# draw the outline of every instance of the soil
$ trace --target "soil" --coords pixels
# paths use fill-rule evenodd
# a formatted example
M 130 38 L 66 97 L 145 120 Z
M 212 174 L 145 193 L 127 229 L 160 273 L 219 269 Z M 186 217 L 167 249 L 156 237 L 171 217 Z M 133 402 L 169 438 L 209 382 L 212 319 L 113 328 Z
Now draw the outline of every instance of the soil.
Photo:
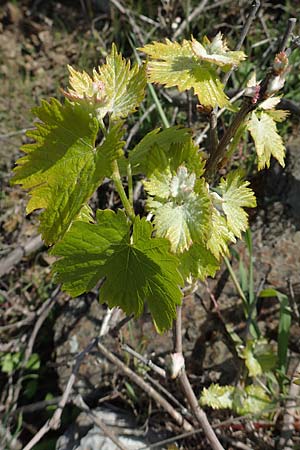
M 27 196 L 19 187 L 11 187 L 9 183 L 14 162 L 20 155 L 20 145 L 28 141 L 23 130 L 32 127 L 33 114 L 27 112 L 44 98 L 51 96 L 60 97 L 60 88 L 67 83 L 66 64 L 84 67 L 93 67 L 101 54 L 102 59 L 113 40 L 108 29 L 113 26 L 114 14 L 106 9 L 106 2 L 56 2 L 25 1 L 21 2 L 5 2 L 0 8 L 0 178 L 1 187 L 0 208 L 0 257 L 4 257 L 37 234 L 38 214 L 25 215 Z M 300 300 L 300 142 L 297 136 L 299 128 L 298 118 L 294 116 L 292 134 L 287 149 L 287 164 L 284 170 L 274 163 L 270 170 L 254 176 L 252 182 L 259 201 L 259 207 L 251 219 L 253 247 L 255 290 L 271 286 L 294 298 L 296 313 Z M 231 324 L 236 331 L 242 333 L 245 326 L 242 305 L 224 265 L 216 278 L 201 285 L 195 295 L 186 296 L 183 311 L 183 341 L 187 370 L 197 396 L 203 387 L 215 382 L 223 384 L 235 383 L 239 364 L 224 324 Z M 42 368 L 37 387 L 31 396 L 21 392 L 18 407 L 44 400 L 48 394 L 55 397 L 61 395 L 71 374 L 71 364 L 76 354 L 85 348 L 92 338 L 99 334 L 106 308 L 98 303 L 96 290 L 86 296 L 70 301 L 66 294 L 58 293 L 56 304 L 40 332 L 33 351 L 39 354 Z M 25 258 L 0 280 L 0 295 L 2 314 L 0 318 L 0 352 L 18 352 L 25 349 L 34 325 L 35 313 L 55 289 L 51 279 L 51 256 L 42 248 L 29 258 Z M 146 426 L 156 431 L 165 429 L 179 433 L 176 427 L 161 411 L 157 411 L 145 394 L 128 385 L 115 368 L 97 355 L 91 353 L 81 366 L 75 385 L 75 392 L 82 394 L 92 407 L 103 397 L 108 396 L 108 404 L 127 410 L 138 419 L 136 427 Z M 164 367 L 173 346 L 171 332 L 161 336 L 156 333 L 148 314 L 124 328 L 122 339 L 142 354 Z M 279 315 L 277 299 L 267 299 L 258 304 L 258 321 L 267 337 L 275 346 Z M 276 431 L 250 431 L 243 427 L 236 431 L 234 427 L 224 431 L 235 440 L 244 440 L 256 448 L 271 448 L 279 435 Z M 14 449 L 28 441 L 49 416 L 47 411 L 24 414 L 24 425 Z M 294 314 L 289 345 L 291 360 L 298 362 L 300 350 L 299 316 Z M 73 422 L 78 410 L 71 407 L 65 416 L 62 429 L 49 439 L 49 449 L 57 438 Z M 241 241 L 235 248 L 246 266 L 249 258 L 245 244 Z M 110 185 L 98 194 L 102 203 L 115 198 Z M 230 417 L 230 412 L 207 411 L 211 420 L 224 420 Z M 181 445 L 186 449 L 207 448 L 192 437 Z M 109 337 L 105 343 L 111 351 L 120 351 L 119 342 Z M 183 402 L 175 383 L 166 382 L 165 387 Z M 88 5 L 93 5 L 95 17 L 100 21 L 95 28 L 89 17 Z M 7 386 L 7 376 L 0 372 L 0 388 Z M 21 321 L 26 317 L 30 319 L 19 327 L 2 328 Z M 142 371 L 135 359 L 126 361 Z M 238 262 L 234 261 L 233 267 L 238 272 Z M 212 300 L 216 300 L 219 308 L 214 308 Z M 102 25 L 104 36 L 99 36 Z

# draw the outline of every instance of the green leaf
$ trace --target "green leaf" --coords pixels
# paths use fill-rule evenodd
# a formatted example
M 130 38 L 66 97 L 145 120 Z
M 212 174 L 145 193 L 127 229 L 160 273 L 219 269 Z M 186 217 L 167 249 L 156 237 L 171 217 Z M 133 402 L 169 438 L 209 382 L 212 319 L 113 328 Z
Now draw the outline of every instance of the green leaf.
M 261 386 L 251 384 L 247 386 L 243 390 L 236 388 L 233 398 L 233 409 L 236 413 L 240 415 L 253 414 L 257 414 L 266 413 L 270 407 L 272 402 L 267 394 Z
M 120 210 L 116 213 L 109 210 L 101 211 L 97 210 L 97 224 L 90 224 L 82 222 L 74 222 L 70 230 L 64 237 L 62 241 L 55 245 L 51 253 L 61 257 L 53 266 L 57 281 L 63 283 L 63 288 L 73 296 L 79 295 L 92 289 L 101 278 L 105 277 L 105 281 L 100 290 L 100 302 L 106 302 L 110 307 L 119 306 L 128 314 L 134 313 L 137 317 L 142 313 L 145 299 L 153 317 L 154 323 L 160 333 L 171 327 L 173 320 L 176 316 L 176 305 L 180 304 L 182 296 L 179 287 L 182 283 L 182 279 L 177 269 L 178 259 L 169 253 L 169 242 L 164 239 L 151 237 L 153 229 L 152 225 L 144 219 L 137 217 L 133 226 L 133 234 L 130 236 L 130 226 L 124 213 Z
M 196 177 L 194 173 L 189 173 L 185 166 L 180 166 L 177 171 L 176 175 L 173 176 L 169 170 L 164 173 L 155 173 L 149 181 L 144 183 L 145 188 L 149 195 L 154 197 L 147 200 L 147 205 L 150 210 L 155 216 L 154 221 L 158 236 L 165 237 L 170 240 L 172 253 L 181 253 L 185 250 L 188 250 L 194 242 L 203 242 L 207 237 L 209 230 L 211 215 L 211 206 L 210 201 L 205 183 L 203 179 L 196 182 Z
M 216 258 L 219 259 L 221 255 L 225 255 L 229 253 L 229 249 L 228 246 L 231 242 L 235 243 L 236 241 L 235 237 L 231 230 L 230 231 L 228 227 L 225 219 L 216 208 L 213 208 L 212 213 L 212 220 L 211 233 L 207 243 L 207 247 Z
M 26 365 L 26 369 L 35 371 L 39 369 L 40 367 L 40 359 L 39 354 L 35 353 L 33 353 L 30 357 Z
M 240 357 L 242 357 L 245 361 L 245 363 L 251 377 L 257 377 L 257 376 L 262 374 L 262 368 L 259 362 L 256 358 L 254 354 L 254 352 L 255 342 L 249 340 L 243 350 L 239 352 Z
M 271 400 L 264 390 L 260 386 L 254 385 L 249 385 L 242 389 L 227 385 L 225 386 L 221 386 L 217 384 L 213 384 L 208 387 L 203 389 L 200 399 L 200 404 L 203 406 L 208 406 L 214 409 L 231 409 L 240 415 L 265 413 L 271 405 Z
M 200 404 L 203 406 L 208 406 L 214 409 L 227 409 L 227 408 L 231 409 L 233 404 L 233 395 L 235 390 L 235 386 L 221 386 L 217 384 L 211 384 L 208 388 L 204 388 L 201 395 L 200 400 Z
M 179 269 L 185 279 L 187 279 L 190 275 L 193 277 L 202 281 L 206 279 L 209 276 L 214 277 L 216 272 L 220 267 L 220 263 L 216 257 L 206 248 L 204 244 L 198 243 L 194 243 L 190 248 L 179 256 L 180 260 L 180 265 Z
M 225 180 L 224 177 L 220 183 L 219 188 L 222 198 L 222 208 L 226 216 L 228 228 L 239 238 L 241 238 L 241 232 L 245 231 L 248 227 L 248 216 L 243 207 L 256 207 L 256 200 L 253 191 L 247 187 L 251 184 L 247 181 L 242 181 L 238 171 L 234 172 L 230 172 Z
M 127 117 L 130 113 L 134 112 L 142 101 L 145 95 L 146 78 L 145 65 L 139 68 L 136 64 L 131 69 L 130 60 L 126 61 L 117 51 L 116 47 L 113 43 L 111 53 L 107 56 L 105 65 L 98 67 L 98 71 L 94 69 L 92 78 L 85 72 L 80 72 L 68 65 L 70 74 L 69 83 L 71 87 L 68 91 L 64 91 L 65 96 L 71 100 L 86 106 L 99 118 L 103 118 L 109 112 L 113 120 Z
M 50 103 L 43 101 L 41 106 L 34 110 L 41 123 L 37 122 L 35 130 L 28 132 L 28 136 L 34 139 L 35 143 L 23 145 L 22 149 L 27 155 L 18 160 L 13 183 L 22 184 L 25 189 L 30 189 L 31 198 L 27 206 L 27 213 L 40 208 L 44 209 L 40 217 L 40 231 L 47 244 L 51 244 L 60 239 L 80 212 L 95 190 L 102 183 L 103 177 L 111 175 L 111 162 L 122 154 L 123 143 L 121 139 L 122 133 L 121 124 L 115 125 L 101 144 L 95 148 L 95 143 L 98 131 L 97 120 L 90 117 L 87 111 L 79 105 L 67 102 L 63 105 L 53 98 Z
M 288 344 L 290 331 L 291 321 L 291 311 L 288 297 L 284 294 L 272 288 L 268 288 L 263 290 L 258 295 L 263 298 L 268 298 L 277 297 L 280 304 L 279 320 L 278 335 L 277 344 L 278 342 L 278 364 L 279 368 L 284 375 L 286 373 L 288 361 L 287 357 L 288 353 Z
M 258 171 L 264 168 L 270 166 L 270 162 L 271 156 L 278 160 L 279 164 L 284 167 L 285 150 L 281 136 L 277 132 L 276 123 L 270 115 L 265 112 L 261 112 L 260 117 L 253 111 L 247 127 L 254 141 L 256 150 L 258 157 Z
M 165 43 L 155 42 L 147 45 L 140 49 L 151 58 L 147 65 L 147 70 L 149 81 L 153 83 L 159 83 L 165 85 L 167 88 L 176 86 L 180 92 L 193 88 L 195 93 L 198 97 L 200 103 L 205 106 L 216 107 L 214 106 L 225 107 L 231 106 L 223 90 L 223 86 L 217 75 L 216 69 L 213 65 L 199 59 L 194 52 L 192 46 L 192 42 L 185 40 L 180 44 L 166 39 Z
M 16 352 L 14 353 L 7 353 L 3 355 L 1 355 L 0 363 L 2 372 L 9 374 L 13 372 L 15 370 L 20 366 L 21 362 L 22 355 L 21 352 Z
M 192 48 L 196 56 L 201 60 L 209 62 L 215 64 L 219 66 L 225 70 L 229 70 L 232 66 L 236 66 L 247 57 L 242 51 L 229 51 L 226 42 L 223 38 L 222 33 L 219 32 L 211 42 L 206 36 L 203 41 L 203 45 L 195 39 L 192 39 Z
M 187 156 L 188 151 L 185 149 L 186 154 L 181 148 L 185 146 L 185 144 L 190 145 L 191 139 L 191 130 L 176 126 L 160 131 L 159 128 L 148 133 L 129 153 L 129 161 L 131 164 L 133 174 L 144 173 L 149 177 L 155 169 L 162 171 L 169 165 L 169 156 L 173 156 L 171 150 L 174 144 L 178 144 L 177 155 L 182 152 L 182 159 Z
M 98 116 L 103 117 L 107 112 L 111 113 L 111 118 L 114 120 L 127 117 L 130 113 L 134 112 L 142 101 L 145 95 L 146 79 L 145 66 L 139 67 L 137 64 L 130 68 L 130 60 L 126 61 L 118 51 L 114 43 L 112 46 L 111 54 L 107 56 L 105 65 L 98 67 L 99 79 L 103 82 L 107 99 L 107 104 L 98 108 Z

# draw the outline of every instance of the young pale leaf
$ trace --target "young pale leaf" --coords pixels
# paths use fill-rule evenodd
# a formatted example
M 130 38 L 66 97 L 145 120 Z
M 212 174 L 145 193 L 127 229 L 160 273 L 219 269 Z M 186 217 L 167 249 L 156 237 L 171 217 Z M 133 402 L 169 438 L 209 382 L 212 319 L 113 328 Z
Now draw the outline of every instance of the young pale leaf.
M 192 38 L 192 48 L 196 56 L 201 60 L 218 65 L 225 70 L 229 70 L 232 66 L 236 66 L 247 57 L 242 51 L 229 51 L 226 42 L 223 38 L 222 34 L 218 33 L 211 42 L 208 38 L 204 38 L 203 44 Z
M 231 242 L 235 243 L 236 241 L 235 237 L 232 231 L 228 227 L 225 219 L 219 212 L 216 208 L 213 208 L 212 213 L 212 220 L 211 233 L 207 243 L 207 247 L 216 258 L 219 259 L 221 255 L 225 255 L 229 253 L 229 249 L 228 246 Z
M 185 40 L 180 44 L 167 39 L 165 43 L 153 42 L 140 49 L 151 58 L 147 65 L 148 77 L 150 82 L 163 84 L 167 87 L 172 87 L 176 86 L 180 92 L 193 88 L 195 93 L 198 97 L 200 103 L 205 106 L 215 107 L 216 106 L 229 108 L 230 104 L 223 90 L 223 86 L 218 77 L 215 67 L 206 63 L 204 64 L 195 54 L 192 47 L 192 42 Z
M 85 71 L 81 72 L 77 71 L 72 67 L 68 65 L 68 69 L 70 74 L 69 79 L 69 83 L 72 89 L 68 88 L 68 91 L 63 91 L 64 94 L 69 100 L 77 102 L 89 107 L 93 110 L 98 107 L 107 103 L 107 100 L 104 83 L 98 78 L 98 74 L 95 72 L 92 79 Z
M 255 343 L 251 341 L 248 341 L 247 344 L 240 353 L 240 355 L 245 361 L 245 363 L 251 377 L 257 377 L 257 376 L 262 374 L 262 368 L 259 362 L 256 358 L 253 352 L 254 350 L 254 345 Z
M 145 183 L 145 188 L 149 195 L 155 197 L 147 202 L 148 207 L 155 216 L 154 222 L 158 237 L 159 236 L 170 239 L 172 252 L 179 253 L 189 249 L 194 242 L 203 242 L 207 237 L 209 230 L 211 215 L 211 206 L 207 190 L 203 180 L 195 183 L 196 179 L 195 174 L 190 174 L 184 166 L 180 166 L 177 171 L 176 175 L 172 176 L 170 172 L 154 174 L 150 181 Z M 164 189 L 164 197 L 158 197 L 157 193 Z
M 40 218 L 40 231 L 47 244 L 51 244 L 61 238 L 96 189 L 101 183 L 104 177 L 111 174 L 111 162 L 122 154 L 121 124 L 114 126 L 102 144 L 95 148 L 95 143 L 98 131 L 98 124 L 96 119 L 91 118 L 87 111 L 79 105 L 67 102 L 63 105 L 53 98 L 50 103 L 43 101 L 41 106 L 33 110 L 41 122 L 36 122 L 36 129 L 27 133 L 35 142 L 31 144 L 26 144 L 22 148 L 26 155 L 18 160 L 14 178 L 12 182 L 22 184 L 25 189 L 30 189 L 31 198 L 27 207 L 28 213 L 36 209 L 44 208 Z
M 243 390 L 236 388 L 233 398 L 233 409 L 236 413 L 240 415 L 253 414 L 258 414 L 265 413 L 271 405 L 271 400 L 267 394 L 261 386 L 255 385 L 251 384 L 253 385 L 249 385 Z
M 227 408 L 231 409 L 233 404 L 233 395 L 235 390 L 235 386 L 221 386 L 217 384 L 211 384 L 208 388 L 204 388 L 201 395 L 200 400 L 200 404 L 203 406 L 208 406 L 214 409 L 227 409 Z
M 102 106 L 100 105 L 97 112 L 98 116 L 103 117 L 107 112 L 111 113 L 111 118 L 114 120 L 127 117 L 129 113 L 133 113 L 142 101 L 145 95 L 146 79 L 145 66 L 139 67 L 135 64 L 131 69 L 129 60 L 127 62 L 117 50 L 115 44 L 112 44 L 111 54 L 107 56 L 105 65 L 98 67 L 98 73 L 94 71 L 94 77 L 103 83 L 107 100 L 107 103 Z
M 134 112 L 145 96 L 146 77 L 145 66 L 139 68 L 137 64 L 130 68 L 130 61 L 126 61 L 118 52 L 116 47 L 113 43 L 111 53 L 107 56 L 105 65 L 98 67 L 98 71 L 94 69 L 92 78 L 85 72 L 80 72 L 69 66 L 69 70 L 70 74 L 69 81 L 71 88 L 64 92 L 65 96 L 72 101 L 79 103 L 88 107 L 98 118 L 102 118 L 109 112 L 113 120 L 127 117 L 129 113 Z
M 200 399 L 200 404 L 203 406 L 208 406 L 214 409 L 231 409 L 239 415 L 256 414 L 264 413 L 271 405 L 271 400 L 262 387 L 255 385 L 248 385 L 242 390 L 233 386 L 221 386 L 217 384 L 213 384 L 208 387 L 203 389 Z
M 152 225 L 144 219 L 137 217 L 133 226 L 133 233 L 130 237 L 130 226 L 124 213 L 120 210 L 116 213 L 109 210 L 101 211 L 97 210 L 97 224 L 90 224 L 82 222 L 74 222 L 71 228 L 60 242 L 54 246 L 51 253 L 62 258 L 53 265 L 57 281 L 63 283 L 63 288 L 73 296 L 79 295 L 92 289 L 101 278 L 105 277 L 105 281 L 100 290 L 100 302 L 106 302 L 110 307 L 119 306 L 128 314 L 134 313 L 137 317 L 143 311 L 144 301 L 147 300 L 148 306 L 158 331 L 162 332 L 171 327 L 173 320 L 176 316 L 176 305 L 180 304 L 182 296 L 179 287 L 182 283 L 182 279 L 177 269 L 178 259 L 169 253 L 169 242 L 165 239 L 151 237 L 153 229 Z
M 242 207 L 256 207 L 256 200 L 253 191 L 247 187 L 251 184 L 247 181 L 242 181 L 238 171 L 229 173 L 226 179 L 223 178 L 220 183 L 219 187 L 222 197 L 222 208 L 226 216 L 228 228 L 239 238 L 241 238 L 241 232 L 246 231 L 248 224 L 248 218 L 247 214 Z
M 284 167 L 285 150 L 281 136 L 277 132 L 276 123 L 270 115 L 265 112 L 261 112 L 260 117 L 254 112 L 252 112 L 251 118 L 248 124 L 248 128 L 254 141 L 256 150 L 258 157 L 258 171 L 264 168 L 270 166 L 270 160 L 271 156 L 277 159 L 280 165 Z
M 193 277 L 202 281 L 206 279 L 209 276 L 214 277 L 216 272 L 220 267 L 220 263 L 210 251 L 206 248 L 204 244 L 200 243 L 194 243 L 190 248 L 179 256 L 180 261 L 180 265 L 179 269 L 185 279 L 187 279 L 190 275 Z
M 176 126 L 160 131 L 159 128 L 149 132 L 129 153 L 129 161 L 131 164 L 133 174 L 144 173 L 149 177 L 153 172 L 155 170 L 164 171 L 168 165 L 168 161 L 172 145 L 177 144 L 179 146 L 183 146 L 191 141 L 191 130 Z

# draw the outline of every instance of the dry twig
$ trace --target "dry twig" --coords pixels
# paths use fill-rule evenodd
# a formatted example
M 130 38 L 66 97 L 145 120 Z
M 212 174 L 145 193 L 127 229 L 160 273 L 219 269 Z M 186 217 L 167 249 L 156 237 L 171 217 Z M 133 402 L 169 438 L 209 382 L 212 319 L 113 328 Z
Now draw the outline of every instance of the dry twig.
M 186 374 L 185 368 L 183 367 L 180 372 L 178 377 L 182 390 L 186 397 L 188 403 L 195 417 L 202 428 L 206 437 L 208 440 L 213 450 L 224 450 L 207 418 L 206 414 L 200 407 L 194 392 L 188 378 Z M 174 328 L 174 354 L 182 354 L 182 333 L 181 314 L 182 308 L 180 305 L 177 309 L 177 316 Z

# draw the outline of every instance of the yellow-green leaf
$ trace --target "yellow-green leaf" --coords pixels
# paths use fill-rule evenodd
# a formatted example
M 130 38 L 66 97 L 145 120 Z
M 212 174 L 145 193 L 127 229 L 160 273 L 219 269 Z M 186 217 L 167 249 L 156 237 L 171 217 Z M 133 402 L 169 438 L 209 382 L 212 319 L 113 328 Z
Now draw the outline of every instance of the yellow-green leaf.
M 167 39 L 164 43 L 158 42 L 154 42 L 143 47 L 141 50 L 151 57 L 147 65 L 147 69 L 148 77 L 150 82 L 163 84 L 167 87 L 172 87 L 176 86 L 180 92 L 193 88 L 195 93 L 198 97 L 200 103 L 205 106 L 231 107 L 223 90 L 223 86 L 217 74 L 216 69 L 213 65 L 199 59 L 195 54 L 192 47 L 192 42 L 185 40 L 180 44 Z
M 276 159 L 283 168 L 284 166 L 285 148 L 281 136 L 277 133 L 276 123 L 270 115 L 265 112 L 261 112 L 260 117 L 253 111 L 247 127 L 254 141 L 258 159 L 258 170 L 260 170 L 270 166 L 270 160 L 272 155 Z
M 246 231 L 248 224 L 248 216 L 243 207 L 256 207 L 256 200 L 253 191 L 248 187 L 250 183 L 247 181 L 242 181 L 239 172 L 237 171 L 229 173 L 226 179 L 223 178 L 220 183 L 219 188 L 222 198 L 222 208 L 226 216 L 228 227 L 237 237 L 241 238 L 241 232 Z
M 104 176 L 111 176 L 111 162 L 122 154 L 122 129 L 120 123 L 114 126 L 100 145 L 95 146 L 98 130 L 98 121 L 90 116 L 87 110 L 76 103 L 67 102 L 63 105 L 53 98 L 50 103 L 43 101 L 41 106 L 33 110 L 41 122 L 36 122 L 36 129 L 27 133 L 36 142 L 22 146 L 22 149 L 27 154 L 18 160 L 15 175 L 12 181 L 15 184 L 22 184 L 25 189 L 29 189 L 31 198 L 27 206 L 27 213 L 37 209 L 44 209 L 40 216 L 40 231 L 47 244 L 52 244 L 62 237 L 72 222 L 76 218 L 95 190 L 102 183 Z

